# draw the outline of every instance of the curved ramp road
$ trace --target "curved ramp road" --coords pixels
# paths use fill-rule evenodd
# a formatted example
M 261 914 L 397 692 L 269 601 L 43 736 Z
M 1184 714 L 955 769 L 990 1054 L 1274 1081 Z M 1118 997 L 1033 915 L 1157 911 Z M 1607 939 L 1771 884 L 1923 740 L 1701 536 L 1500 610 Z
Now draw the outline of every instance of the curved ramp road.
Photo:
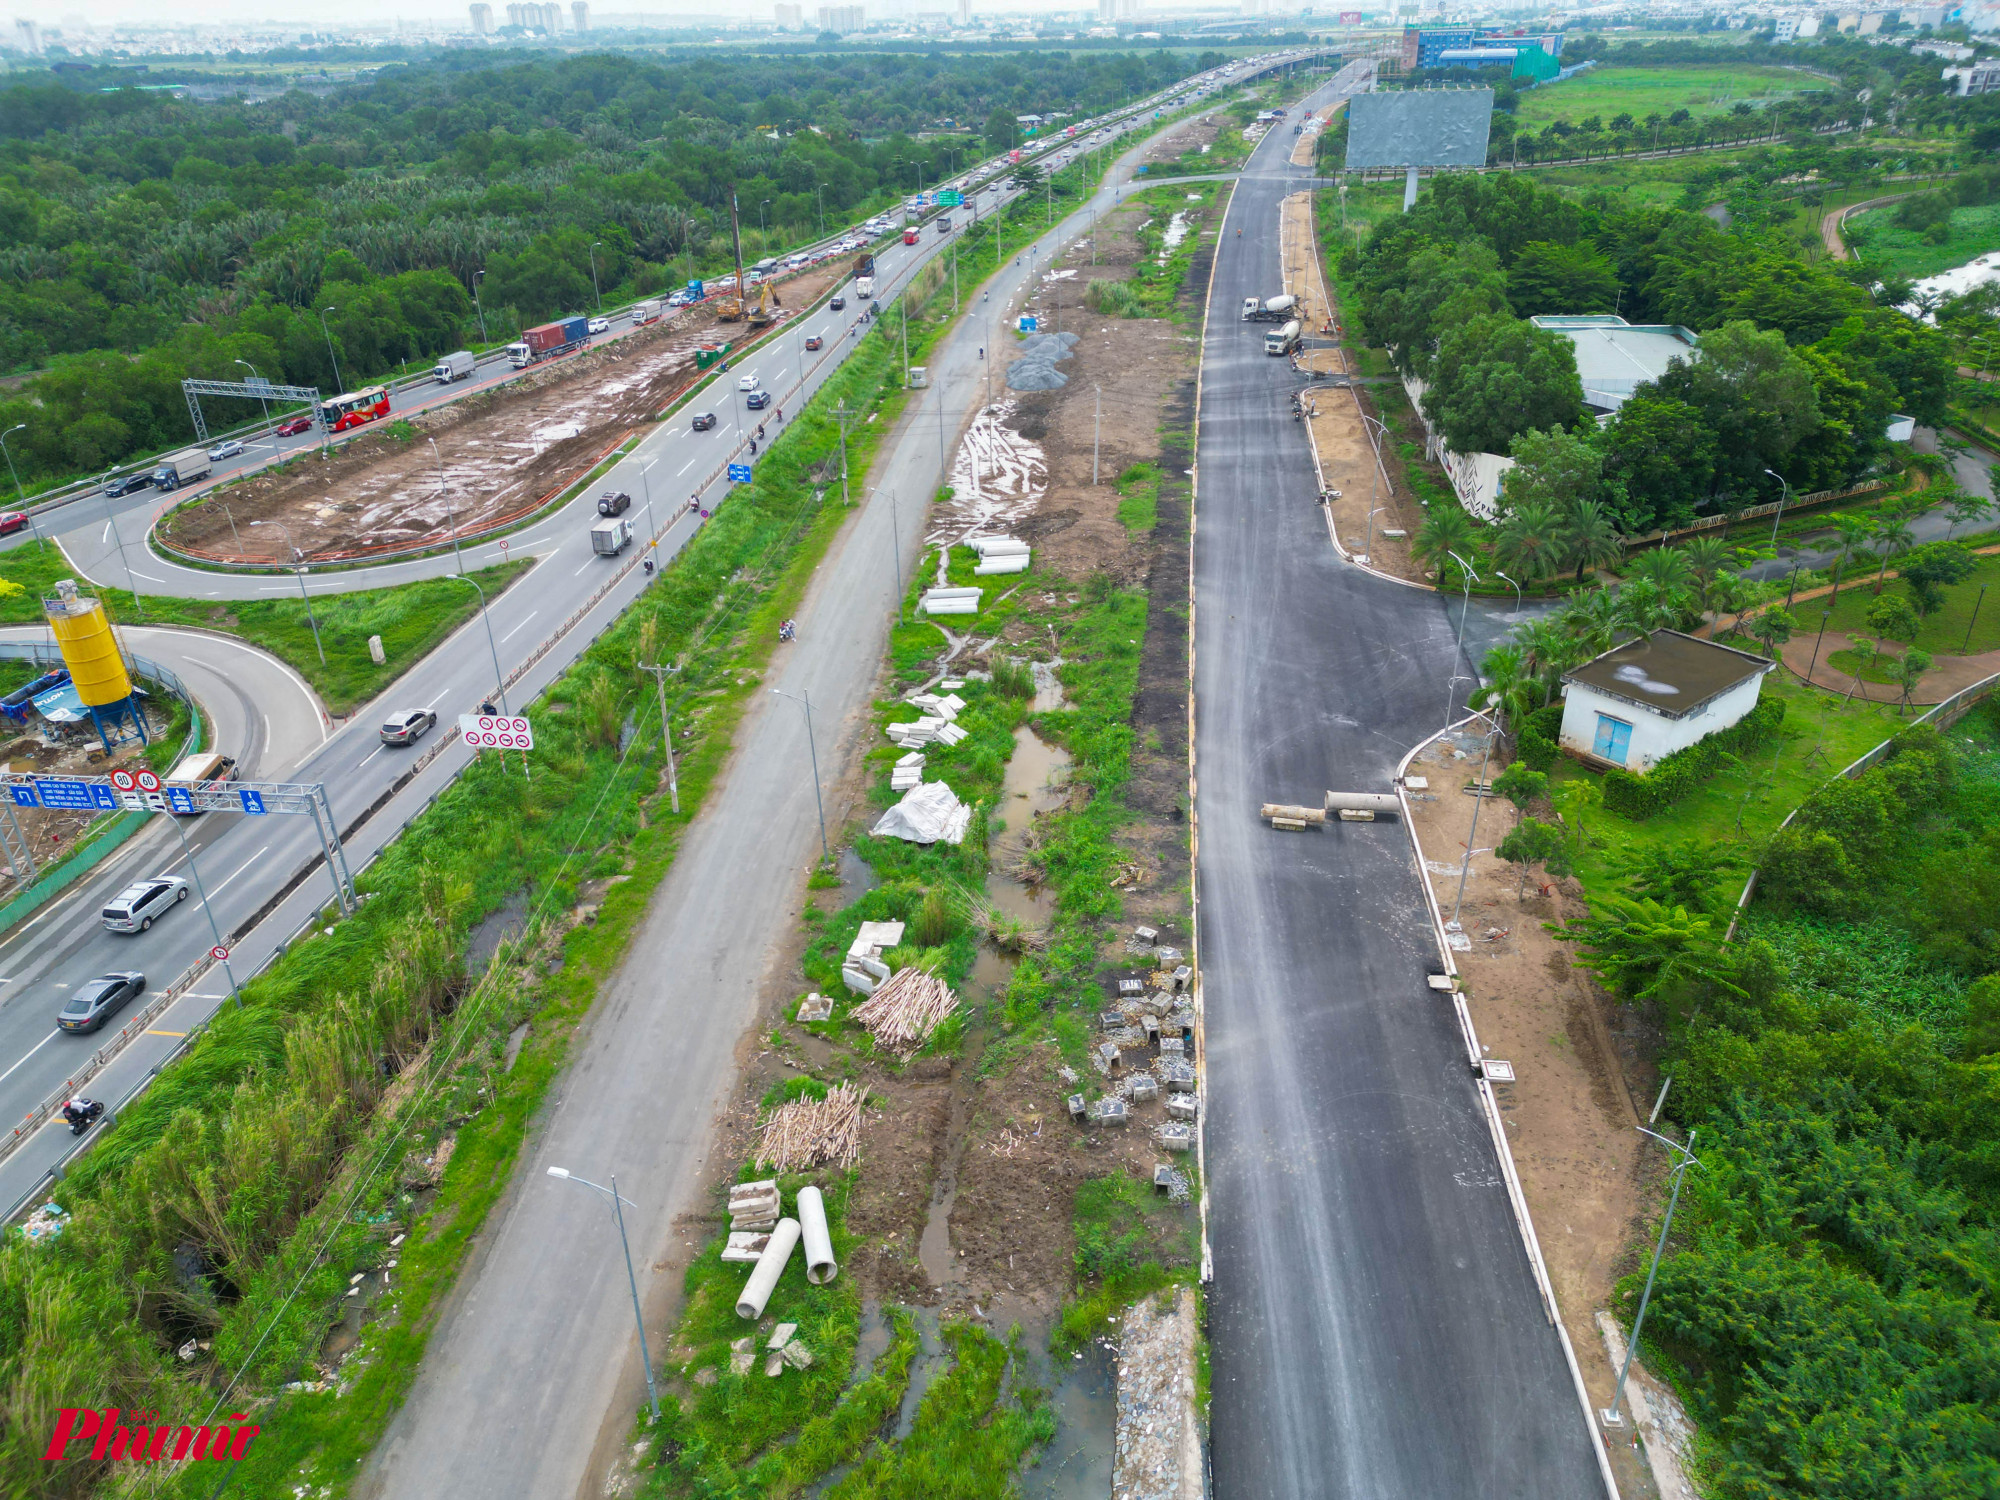
M 1238 320 L 1241 299 L 1280 288 L 1279 205 L 1290 190 L 1289 136 L 1260 142 L 1230 205 L 1212 282 L 1198 423 L 1195 573 L 1199 944 L 1205 1001 L 1214 1493 L 1223 1500 L 1583 1500 L 1605 1494 L 1579 1396 L 1530 1272 L 1451 1008 L 1425 988 L 1437 951 L 1406 832 L 1399 824 L 1335 825 L 1302 835 L 1273 832 L 1256 818 L 1262 801 L 1315 802 L 1326 789 L 1385 792 L 1406 749 L 1442 727 L 1454 664 L 1453 625 L 1438 596 L 1378 579 L 1337 559 L 1325 530 L 1308 446 L 1286 404 L 1298 378 L 1262 350 L 1263 327 Z M 1314 105 L 1338 98 L 1346 73 Z

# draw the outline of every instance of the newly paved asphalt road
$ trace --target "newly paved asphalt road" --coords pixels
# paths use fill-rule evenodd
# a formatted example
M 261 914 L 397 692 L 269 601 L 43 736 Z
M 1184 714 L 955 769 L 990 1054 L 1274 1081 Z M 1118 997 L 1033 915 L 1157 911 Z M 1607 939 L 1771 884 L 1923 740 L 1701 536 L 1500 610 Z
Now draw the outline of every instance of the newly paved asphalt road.
M 1438 956 L 1406 830 L 1392 822 L 1286 835 L 1259 823 L 1262 801 L 1316 803 L 1327 789 L 1386 792 L 1402 754 L 1445 723 L 1457 612 L 1434 595 L 1380 580 L 1339 561 L 1328 541 L 1308 447 L 1286 404 L 1299 379 L 1261 349 L 1265 327 L 1237 321 L 1242 298 L 1281 289 L 1277 226 L 1291 138 L 1274 135 L 1258 147 L 1230 206 L 1213 281 L 1199 417 L 1195 552 L 1199 941 L 1206 1009 L 1207 1165 L 1214 1280 L 1210 1292 L 1213 1492 L 1224 1500 L 1493 1500 L 1579 1500 L 1604 1493 L 1577 1392 L 1530 1272 L 1450 1004 L 1425 988 Z

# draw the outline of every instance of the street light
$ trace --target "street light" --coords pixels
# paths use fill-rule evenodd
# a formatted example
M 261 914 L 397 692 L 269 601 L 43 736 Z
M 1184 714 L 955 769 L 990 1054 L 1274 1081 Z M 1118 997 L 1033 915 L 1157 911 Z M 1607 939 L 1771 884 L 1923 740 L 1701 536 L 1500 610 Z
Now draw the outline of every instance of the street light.
M 1622 1426 L 1623 1419 L 1619 1409 L 1632 1359 L 1638 1345 L 1643 1322 L 1685 1174 L 1689 1167 L 1701 1165 L 1690 1150 L 1697 1131 L 1690 1129 L 1686 1147 L 1644 1127 L 1635 1127 L 1643 1133 L 1678 1152 L 1681 1159 L 1673 1170 L 1673 1186 L 1669 1204 L 1652 1258 L 1648 1276 L 1620 1370 L 1611 1406 L 1601 1411 L 1600 1416 L 1607 1428 Z
M 326 665 L 325 654 L 305 583 L 305 568 L 302 561 L 302 555 L 294 543 L 286 523 L 273 520 L 258 520 L 250 522 L 251 526 L 268 525 L 276 526 L 284 535 L 294 563 L 294 567 L 322 666 Z
M 1516 616 L 1518 617 L 1522 609 L 1522 598 L 1521 585 L 1503 572 L 1496 569 L 1496 576 L 1513 586 L 1516 590 L 1517 598 Z
M 898 625 L 904 624 L 904 589 L 901 572 L 899 526 L 894 487 L 888 487 L 886 491 L 889 496 L 892 527 L 892 546 L 897 585 Z M 884 490 L 883 486 L 868 486 L 870 494 Z
M 1478 576 L 1466 561 L 1447 549 L 1447 554 L 1460 565 L 1464 578 L 1462 610 L 1457 633 L 1451 675 L 1448 681 L 1445 727 L 1449 729 L 1451 708 L 1456 681 L 1461 680 L 1457 670 L 1462 653 L 1463 633 L 1469 608 L 1469 594 L 1470 582 L 1477 581 Z
M 802 704 L 805 710 L 809 748 L 812 763 L 815 794 L 822 842 L 823 860 L 830 860 L 830 850 L 827 839 L 822 795 L 816 757 L 816 747 L 813 740 L 812 715 L 809 692 L 802 689 L 800 695 L 795 695 L 773 688 L 773 694 Z
M 774 200 L 767 198 L 760 201 L 760 238 L 766 241 L 764 248 L 768 249 L 768 232 L 767 219 L 765 211 L 768 205 Z
M 1779 478 L 1782 487 L 1779 508 L 1774 517 L 1771 544 L 1775 550 L 1779 524 L 1788 495 L 1789 488 L 1788 482 L 1774 471 L 1767 469 L 1763 472 L 1771 477 Z
M 169 813 L 169 819 L 178 836 L 196 886 L 201 903 L 211 929 L 215 947 L 223 952 L 222 962 L 230 985 L 231 995 L 238 1009 L 242 1008 L 240 991 L 228 957 L 228 948 L 222 937 L 190 847 L 179 814 Z
M 17 497 L 20 503 L 25 506 L 25 493 L 7 445 L 7 438 L 17 431 L 26 430 L 27 424 L 19 423 L 0 434 L 0 453 L 4 453 L 10 474 L 17 489 Z
M 603 242 L 599 241 L 591 244 L 588 253 L 591 267 L 594 297 L 596 304 L 596 310 L 601 314 L 602 310 L 601 293 L 599 286 L 597 269 L 595 265 L 594 252 Z
M 547 1170 L 548 1176 L 577 1183 L 609 1198 L 618 1226 L 628 1274 L 628 1279 L 651 1407 L 652 1421 L 657 1424 L 660 1414 L 657 1388 L 647 1346 L 629 1245 L 622 1213 L 622 1205 L 639 1206 L 617 1194 L 615 1174 L 608 1187 L 576 1176 L 566 1169 L 558 1166 L 550 1166 Z
M 319 310 L 319 317 L 335 375 L 335 387 L 337 392 L 343 389 L 343 382 L 338 363 L 337 356 L 326 321 L 326 314 L 337 311 L 337 304 Z
M 128 588 L 132 594 L 135 613 L 144 614 L 136 587 L 136 577 L 131 571 L 122 538 L 122 532 L 117 526 L 115 517 L 110 504 L 109 481 L 115 467 L 106 471 L 100 494 L 103 500 L 109 526 L 118 549 L 121 565 L 126 572 Z
M 480 296 L 480 283 L 487 273 L 483 269 L 473 273 L 472 282 L 476 311 L 481 333 L 481 341 L 483 345 L 489 342 L 487 331 L 483 316 L 483 306 Z
M 1364 431 L 1370 438 L 1375 463 L 1371 468 L 1371 499 L 1367 539 L 1367 556 L 1372 562 L 1372 542 L 1374 527 L 1374 517 L 1380 507 L 1377 503 L 1382 469 L 1377 432 L 1382 440 L 1388 436 L 1386 424 L 1363 413 Z
M 439 471 L 441 495 L 447 504 L 448 524 L 457 563 L 458 572 L 462 575 L 464 571 L 461 547 L 455 520 L 455 511 L 449 496 L 445 470 L 434 437 L 426 437 L 433 451 L 433 455 Z
M 496 676 L 496 683 L 502 714 L 509 713 L 505 695 L 504 676 L 501 672 L 483 588 L 468 575 L 461 573 L 456 575 L 443 575 L 447 577 L 454 577 L 474 587 L 479 596 L 481 616 L 489 641 L 489 648 Z
M 266 428 L 266 440 L 275 454 L 275 436 L 268 431 L 270 424 L 267 398 L 264 394 L 265 383 L 253 364 L 245 360 L 238 358 L 232 361 L 250 370 L 254 380 L 258 382 L 260 389 L 260 406 L 263 412 L 264 423 Z

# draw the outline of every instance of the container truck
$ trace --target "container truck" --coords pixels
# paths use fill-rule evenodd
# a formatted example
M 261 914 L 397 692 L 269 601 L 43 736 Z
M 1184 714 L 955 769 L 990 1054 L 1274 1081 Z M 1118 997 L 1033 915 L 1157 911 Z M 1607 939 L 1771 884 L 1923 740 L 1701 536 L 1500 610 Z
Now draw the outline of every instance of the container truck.
M 616 556 L 631 542 L 633 532 L 630 520 L 622 517 L 596 522 L 591 529 L 591 540 L 594 553 L 603 556 Z
M 510 362 L 517 369 L 566 354 L 584 346 L 589 339 L 588 318 L 576 316 L 525 330 L 521 341 L 509 345 L 507 351 Z
M 211 472 L 212 463 L 205 448 L 192 448 L 168 456 L 162 460 L 153 473 L 154 488 L 163 492 L 170 491 L 205 477 Z
M 1285 322 L 1293 318 L 1298 302 L 1297 296 L 1287 294 L 1264 299 L 1252 297 L 1243 299 L 1242 319 L 1247 321 Z
M 854 290 L 858 298 L 872 299 L 874 295 L 874 279 L 872 275 L 857 276 L 854 282 Z
M 1301 323 L 1294 318 L 1281 328 L 1265 334 L 1265 351 L 1268 356 L 1286 356 L 1299 346 L 1301 337 Z
M 432 375 L 435 383 L 448 384 L 470 377 L 474 373 L 476 362 L 475 357 L 468 351 L 457 351 L 443 356 L 433 368 Z
M 647 324 L 657 321 L 663 314 L 663 307 L 659 300 L 646 300 L 634 304 L 631 310 L 631 321 L 635 326 Z

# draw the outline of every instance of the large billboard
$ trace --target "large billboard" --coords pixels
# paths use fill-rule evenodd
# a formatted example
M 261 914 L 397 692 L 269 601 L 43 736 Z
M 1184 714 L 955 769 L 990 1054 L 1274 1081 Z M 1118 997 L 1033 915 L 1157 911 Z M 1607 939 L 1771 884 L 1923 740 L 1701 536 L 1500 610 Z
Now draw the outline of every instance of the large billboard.
M 1350 100 L 1346 168 L 1352 170 L 1416 167 L 1476 167 L 1485 165 L 1494 93 L 1489 89 L 1447 89 L 1358 94 Z

